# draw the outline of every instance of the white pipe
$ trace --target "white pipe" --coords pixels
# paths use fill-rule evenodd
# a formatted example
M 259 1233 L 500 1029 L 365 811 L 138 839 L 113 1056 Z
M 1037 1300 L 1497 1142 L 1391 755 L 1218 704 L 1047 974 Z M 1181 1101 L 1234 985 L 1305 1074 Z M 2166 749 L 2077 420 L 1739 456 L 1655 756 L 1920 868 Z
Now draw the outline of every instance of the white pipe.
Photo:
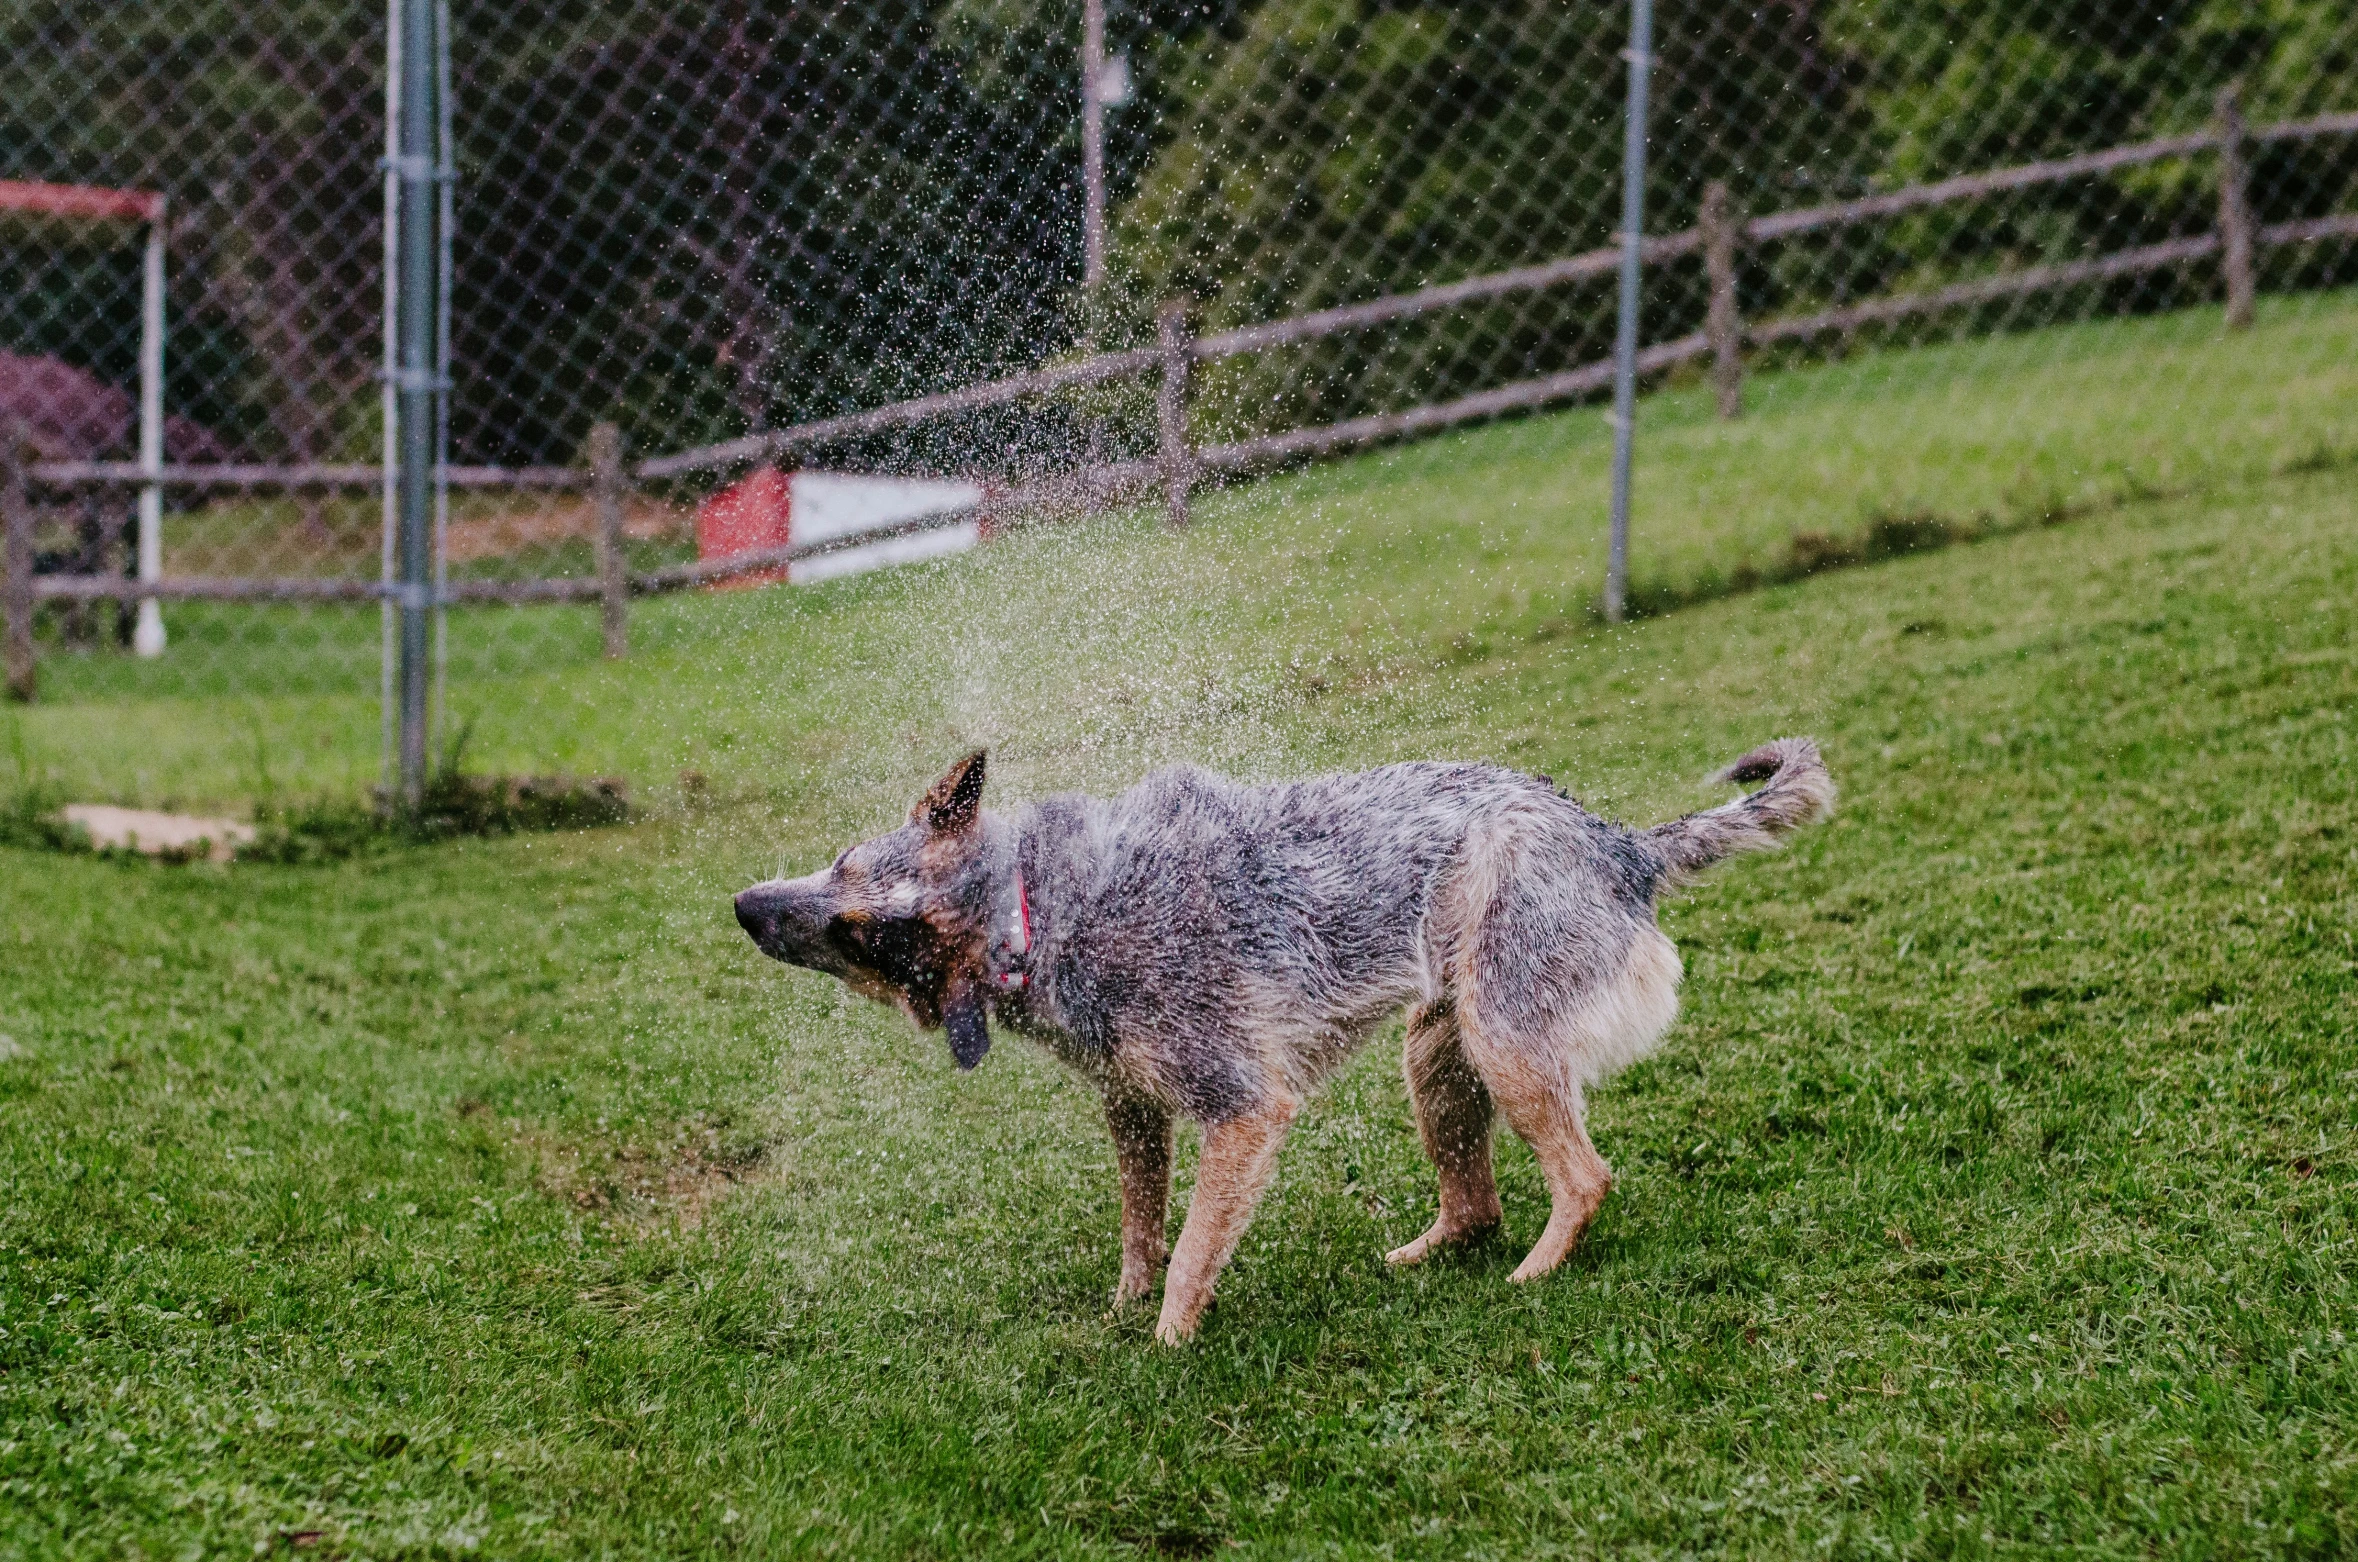
M 167 220 L 164 198 L 159 195 L 150 218 L 145 260 L 140 375 L 141 379 L 139 459 L 143 475 L 151 479 L 141 487 L 138 498 L 137 575 L 142 582 L 158 581 L 162 574 L 162 492 L 159 480 L 163 457 L 163 388 L 165 337 L 165 280 Z M 160 657 L 168 640 L 157 600 L 145 597 L 139 601 L 133 639 L 134 651 L 141 657 Z

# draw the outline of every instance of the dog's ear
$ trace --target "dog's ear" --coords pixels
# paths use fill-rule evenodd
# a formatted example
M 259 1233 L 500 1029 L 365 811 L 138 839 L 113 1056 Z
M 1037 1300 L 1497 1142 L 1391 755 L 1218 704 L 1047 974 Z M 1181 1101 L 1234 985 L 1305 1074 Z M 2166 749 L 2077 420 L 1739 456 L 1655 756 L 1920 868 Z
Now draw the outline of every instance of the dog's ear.
M 943 1019 L 953 1058 L 961 1070 L 971 1070 L 981 1061 L 991 1045 L 983 990 L 979 981 L 964 980 L 953 983 L 944 1003 Z
M 986 769 L 986 751 L 977 749 L 959 761 L 918 800 L 911 812 L 911 822 L 940 834 L 961 834 L 973 828 L 979 816 Z

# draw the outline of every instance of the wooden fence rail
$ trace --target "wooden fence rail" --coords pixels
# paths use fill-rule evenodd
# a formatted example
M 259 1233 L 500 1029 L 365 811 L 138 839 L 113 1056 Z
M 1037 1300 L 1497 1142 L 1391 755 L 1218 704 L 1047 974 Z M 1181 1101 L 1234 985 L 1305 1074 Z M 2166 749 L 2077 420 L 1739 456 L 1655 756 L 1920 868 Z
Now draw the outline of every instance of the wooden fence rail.
M 144 582 L 118 575 L 61 575 L 29 576 L 31 601 L 139 601 L 353 604 L 401 599 L 403 583 L 340 577 L 166 577 Z M 622 575 L 628 595 L 655 595 L 708 585 L 879 542 L 968 523 L 970 516 L 952 514 L 926 517 L 820 541 L 743 552 L 722 559 L 702 560 Z M 610 581 L 602 575 L 514 580 L 456 578 L 428 600 L 428 607 L 482 603 L 515 605 L 612 601 Z
M 136 462 L 70 461 L 33 463 L 27 474 L 36 483 L 52 486 L 144 486 L 152 484 L 185 489 L 380 489 L 387 480 L 386 469 L 378 465 L 309 463 L 287 464 L 236 463 L 166 464 L 151 473 Z M 471 465 L 446 468 L 449 485 L 460 488 L 534 488 L 563 489 L 588 487 L 593 473 L 578 467 L 536 466 L 514 467 Z

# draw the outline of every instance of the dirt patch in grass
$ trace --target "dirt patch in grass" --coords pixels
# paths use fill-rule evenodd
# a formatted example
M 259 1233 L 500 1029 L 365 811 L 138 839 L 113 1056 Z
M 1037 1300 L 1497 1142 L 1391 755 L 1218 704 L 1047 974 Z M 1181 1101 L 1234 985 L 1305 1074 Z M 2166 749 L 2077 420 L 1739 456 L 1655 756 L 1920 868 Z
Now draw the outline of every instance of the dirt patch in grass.
M 666 1150 L 618 1142 L 579 1142 L 532 1130 L 520 1130 L 514 1142 L 531 1161 L 533 1185 L 545 1196 L 601 1216 L 616 1228 L 640 1236 L 697 1229 L 720 1202 L 739 1189 L 763 1180 L 771 1163 L 767 1145 L 728 1145 L 714 1132 Z

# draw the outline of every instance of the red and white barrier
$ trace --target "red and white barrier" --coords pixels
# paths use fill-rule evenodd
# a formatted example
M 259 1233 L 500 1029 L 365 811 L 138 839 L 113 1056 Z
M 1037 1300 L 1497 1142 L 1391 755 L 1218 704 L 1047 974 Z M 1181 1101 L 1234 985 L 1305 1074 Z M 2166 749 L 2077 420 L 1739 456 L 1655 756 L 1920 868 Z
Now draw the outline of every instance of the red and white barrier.
M 944 525 L 841 548 L 788 566 L 733 578 L 728 585 L 749 585 L 785 580 L 806 583 L 964 551 L 980 541 L 980 518 L 958 521 L 948 519 L 978 509 L 985 495 L 980 485 L 961 481 L 802 471 L 788 474 L 766 466 L 705 500 L 696 513 L 699 559 L 724 559 L 751 551 L 836 541 L 941 516 Z

